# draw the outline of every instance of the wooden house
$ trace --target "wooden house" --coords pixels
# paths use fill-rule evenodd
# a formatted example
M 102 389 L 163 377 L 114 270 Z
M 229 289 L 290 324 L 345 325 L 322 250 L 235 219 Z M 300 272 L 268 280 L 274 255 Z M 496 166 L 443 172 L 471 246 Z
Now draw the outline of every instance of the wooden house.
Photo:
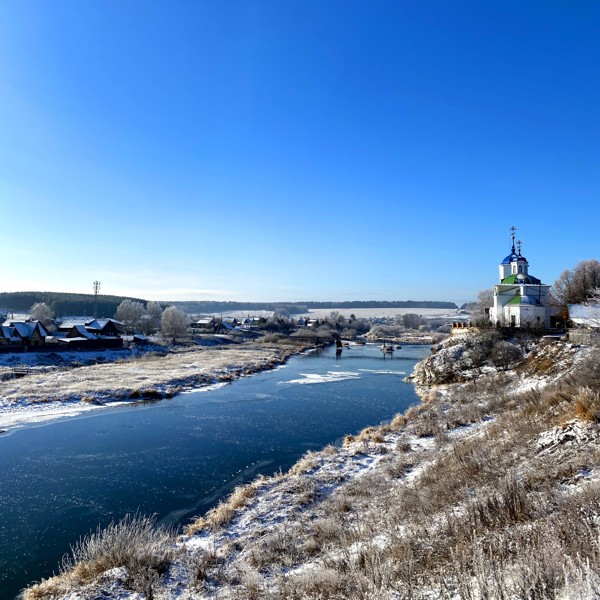
M 9 326 L 13 328 L 13 338 L 20 338 L 20 344 L 27 346 L 40 346 L 44 344 L 47 336 L 49 335 L 48 331 L 40 321 L 11 321 Z
M 213 317 L 205 317 L 207 318 L 202 318 L 190 324 L 190 328 L 193 332 L 200 333 L 214 333 L 217 327 L 217 323 Z

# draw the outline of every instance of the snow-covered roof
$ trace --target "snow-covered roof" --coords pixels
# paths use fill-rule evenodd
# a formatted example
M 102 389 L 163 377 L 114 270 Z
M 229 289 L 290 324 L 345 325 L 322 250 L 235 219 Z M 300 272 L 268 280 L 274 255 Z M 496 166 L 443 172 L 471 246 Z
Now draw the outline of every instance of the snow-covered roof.
M 94 320 L 96 321 L 94 322 L 98 323 L 101 328 L 104 328 L 108 323 L 112 323 L 116 326 L 119 327 L 123 327 L 124 323 L 115 319 L 109 318 L 99 318 Z
M 69 330 L 76 326 L 82 326 L 96 331 L 100 331 L 105 328 L 107 324 L 112 323 L 118 328 L 123 326 L 123 323 L 114 319 L 108 318 L 100 318 L 96 319 L 89 317 L 70 317 L 62 321 L 59 327 L 62 330 Z
M 570 320 L 578 326 L 585 327 L 600 328 L 600 304 L 569 304 L 568 306 L 569 316 Z
M 1 327 L 0 325 L 0 336 L 9 339 L 13 336 L 14 331 L 14 327 L 6 326 L 2 325 Z
M 94 339 L 97 337 L 93 333 L 89 332 L 84 325 L 79 324 L 72 327 L 72 332 L 77 334 L 74 336 L 69 334 L 71 338 L 74 337 L 89 339 Z
M 48 332 L 41 322 L 37 321 L 11 321 L 9 324 L 16 332 L 22 339 L 30 338 L 36 329 L 37 328 L 41 336 L 47 336 Z
M 94 320 L 89 317 L 71 317 L 63 320 L 60 324 L 60 329 L 70 329 L 77 325 L 86 325 Z

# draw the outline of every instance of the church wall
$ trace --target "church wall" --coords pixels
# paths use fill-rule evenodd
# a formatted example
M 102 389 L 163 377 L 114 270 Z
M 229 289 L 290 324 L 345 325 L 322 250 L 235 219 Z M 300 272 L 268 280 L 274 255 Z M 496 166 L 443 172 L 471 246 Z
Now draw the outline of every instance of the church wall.
M 499 271 L 500 281 L 512 273 L 511 272 L 510 264 L 502 264 L 500 265 L 499 266 Z

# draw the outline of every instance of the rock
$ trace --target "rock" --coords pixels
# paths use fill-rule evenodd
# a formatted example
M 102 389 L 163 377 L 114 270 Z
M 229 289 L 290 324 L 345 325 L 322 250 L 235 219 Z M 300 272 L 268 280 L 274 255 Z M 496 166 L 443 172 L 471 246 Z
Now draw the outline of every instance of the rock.
M 550 452 L 560 445 L 573 444 L 573 443 L 580 444 L 599 441 L 598 427 L 593 423 L 588 423 L 575 419 L 564 424 L 541 433 L 538 435 L 537 444 L 537 448 L 541 451 L 546 450 Z

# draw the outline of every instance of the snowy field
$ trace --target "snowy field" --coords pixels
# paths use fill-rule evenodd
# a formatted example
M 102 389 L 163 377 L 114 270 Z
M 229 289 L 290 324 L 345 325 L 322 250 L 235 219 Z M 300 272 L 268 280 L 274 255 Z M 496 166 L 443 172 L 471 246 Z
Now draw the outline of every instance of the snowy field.
M 279 365 L 301 349 L 293 346 L 283 347 L 249 343 L 212 347 L 193 347 L 166 354 L 148 353 L 137 357 L 127 350 L 102 353 L 68 353 L 68 356 L 37 353 L 1 356 L 0 373 L 7 377 L 11 372 L 11 359 L 31 366 L 30 374 L 23 377 L 7 378 L 0 381 L 0 429 L 6 429 L 30 423 L 77 415 L 85 411 L 96 410 L 109 403 L 128 402 L 166 397 L 191 389 L 206 388 Z M 100 359 L 104 362 L 71 368 L 67 361 L 87 362 Z
M 332 311 L 337 311 L 346 318 L 353 314 L 360 319 L 365 319 L 383 317 L 389 318 L 397 315 L 412 314 L 418 314 L 424 317 L 450 317 L 458 315 L 458 310 L 445 308 L 328 308 L 326 309 L 310 309 L 308 313 L 308 317 L 318 318 L 322 318 L 330 315 Z

